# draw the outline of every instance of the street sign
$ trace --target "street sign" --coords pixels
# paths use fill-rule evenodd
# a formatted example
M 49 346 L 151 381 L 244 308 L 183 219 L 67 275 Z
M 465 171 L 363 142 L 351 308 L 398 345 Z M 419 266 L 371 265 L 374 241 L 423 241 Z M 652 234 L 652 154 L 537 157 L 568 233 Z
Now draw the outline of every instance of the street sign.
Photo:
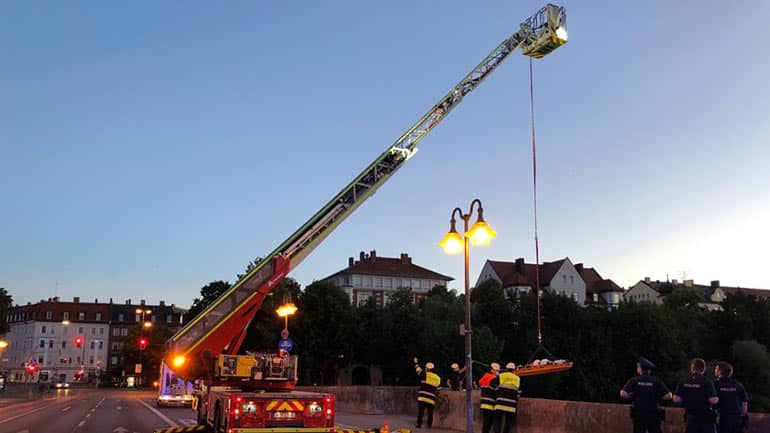
M 137 374 L 141 374 L 142 372 L 142 364 L 137 363 L 136 365 L 135 363 L 135 373 Z
M 289 352 L 292 350 L 293 346 L 293 341 L 289 338 L 282 338 L 279 342 L 279 349 Z
M 289 337 L 289 333 L 288 329 L 283 329 L 280 334 L 281 338 L 284 339 L 290 338 Z

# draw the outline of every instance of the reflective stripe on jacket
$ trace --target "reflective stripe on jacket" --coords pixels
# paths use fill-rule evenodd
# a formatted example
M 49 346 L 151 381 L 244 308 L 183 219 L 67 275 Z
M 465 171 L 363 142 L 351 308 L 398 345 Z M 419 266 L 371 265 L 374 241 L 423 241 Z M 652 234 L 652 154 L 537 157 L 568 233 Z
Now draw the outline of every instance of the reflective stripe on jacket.
M 485 410 L 494 410 L 495 406 L 496 388 L 491 385 L 492 380 L 498 376 L 490 372 L 486 372 L 479 381 L 479 385 L 481 389 L 480 405 L 480 409 Z
M 520 382 L 520 378 L 512 372 L 507 371 L 499 374 L 499 385 L 496 392 L 495 405 L 495 410 L 515 413 L 517 410 L 517 405 Z
M 420 375 L 421 382 L 417 400 L 434 406 L 437 392 L 437 389 L 441 382 L 440 376 L 430 371 L 426 371 Z

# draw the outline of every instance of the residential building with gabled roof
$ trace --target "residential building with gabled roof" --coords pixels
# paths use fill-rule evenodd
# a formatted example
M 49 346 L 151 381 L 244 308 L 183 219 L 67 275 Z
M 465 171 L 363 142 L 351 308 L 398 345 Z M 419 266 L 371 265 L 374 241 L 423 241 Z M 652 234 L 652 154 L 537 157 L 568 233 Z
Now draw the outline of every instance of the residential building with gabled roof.
M 604 279 L 595 268 L 586 267 L 581 263 L 577 263 L 575 268 L 581 276 L 586 285 L 586 296 L 585 305 L 596 305 L 605 306 L 611 308 L 617 308 L 623 298 L 623 294 L 624 290 L 611 279 Z
M 330 281 L 346 291 L 353 305 L 359 305 L 372 298 L 379 305 L 384 305 L 390 294 L 401 288 L 411 288 L 414 294 L 416 302 L 422 299 L 434 286 L 446 286 L 453 278 L 414 264 L 411 257 L 405 253 L 401 253 L 400 258 L 393 258 L 377 256 L 376 251 L 372 249 L 368 255 L 362 251 L 359 256 L 359 260 L 350 257 L 346 268 L 322 279 L 321 281 Z
M 488 280 L 492 279 L 498 282 L 507 296 L 516 296 L 520 293 L 533 291 L 536 284 L 536 277 L 539 273 L 540 285 L 542 290 L 549 293 L 560 294 L 570 297 L 582 306 L 586 300 L 586 284 L 582 277 L 568 257 L 552 262 L 545 262 L 540 265 L 538 274 L 536 264 L 526 263 L 523 258 L 519 258 L 512 262 L 487 260 L 484 265 L 476 282 L 476 286 Z
M 624 300 L 631 302 L 652 302 L 660 304 L 668 296 L 676 290 L 693 290 L 703 298 L 699 306 L 711 310 L 720 310 L 722 302 L 731 294 L 740 293 L 750 296 L 755 296 L 770 299 L 770 290 L 723 286 L 722 287 L 719 280 L 712 280 L 709 285 L 697 284 L 691 279 L 684 280 L 680 283 L 677 279 L 662 281 L 652 281 L 648 276 L 630 288 L 624 295 Z

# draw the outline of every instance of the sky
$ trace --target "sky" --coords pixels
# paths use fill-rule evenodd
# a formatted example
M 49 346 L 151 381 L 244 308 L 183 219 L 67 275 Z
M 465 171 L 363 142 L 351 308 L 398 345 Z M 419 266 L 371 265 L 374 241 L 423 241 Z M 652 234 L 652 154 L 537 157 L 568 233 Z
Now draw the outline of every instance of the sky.
M 10 1 L 0 5 L 0 282 L 19 304 L 51 297 L 174 303 L 186 308 L 209 281 L 233 281 L 250 260 L 268 254 L 356 176 L 543 3 L 532 1 L 362 1 L 318 2 L 38 2 Z M 587 2 L 566 0 L 570 42 L 534 64 L 538 170 L 538 225 L 541 261 L 569 258 L 628 288 L 642 278 L 720 280 L 723 285 L 770 289 L 766 247 L 770 244 L 770 35 L 767 31 L 768 1 L 748 1 L 739 5 L 718 1 Z M 462 291 L 463 257 L 445 255 L 437 244 L 449 227 L 450 212 L 478 198 L 498 235 L 488 248 L 470 248 L 472 284 L 486 259 L 535 262 L 528 59 L 516 51 L 419 144 L 419 153 L 290 274 L 304 286 L 347 267 L 347 258 L 372 249 L 389 258 L 408 252 L 416 264 L 455 278 L 450 287 Z

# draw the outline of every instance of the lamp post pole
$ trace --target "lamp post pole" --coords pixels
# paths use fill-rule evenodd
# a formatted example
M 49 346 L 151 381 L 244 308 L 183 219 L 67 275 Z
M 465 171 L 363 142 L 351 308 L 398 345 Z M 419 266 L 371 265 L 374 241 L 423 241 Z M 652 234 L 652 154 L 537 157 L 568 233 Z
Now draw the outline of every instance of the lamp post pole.
M 462 250 L 464 254 L 464 281 L 465 315 L 464 332 L 466 361 L 465 365 L 466 409 L 466 433 L 473 433 L 472 372 L 471 306 L 470 297 L 469 270 L 469 241 L 478 246 L 487 246 L 496 233 L 483 219 L 483 208 L 480 199 L 475 199 L 471 202 L 469 212 L 464 214 L 460 208 L 453 209 L 450 222 L 450 230 L 439 245 L 449 254 L 457 254 Z M 455 214 L 459 214 L 464 223 L 463 235 L 457 234 Z M 478 206 L 478 218 L 469 231 L 469 221 L 472 216 L 476 206 Z
M 144 328 L 147 326 L 147 322 L 145 322 L 145 314 L 149 314 L 153 312 L 148 309 L 136 309 L 135 311 L 137 314 L 141 314 L 140 332 L 139 349 L 139 364 L 140 368 L 139 379 L 139 386 L 141 386 L 143 382 L 144 371 L 142 361 L 142 356 L 144 348 Z

